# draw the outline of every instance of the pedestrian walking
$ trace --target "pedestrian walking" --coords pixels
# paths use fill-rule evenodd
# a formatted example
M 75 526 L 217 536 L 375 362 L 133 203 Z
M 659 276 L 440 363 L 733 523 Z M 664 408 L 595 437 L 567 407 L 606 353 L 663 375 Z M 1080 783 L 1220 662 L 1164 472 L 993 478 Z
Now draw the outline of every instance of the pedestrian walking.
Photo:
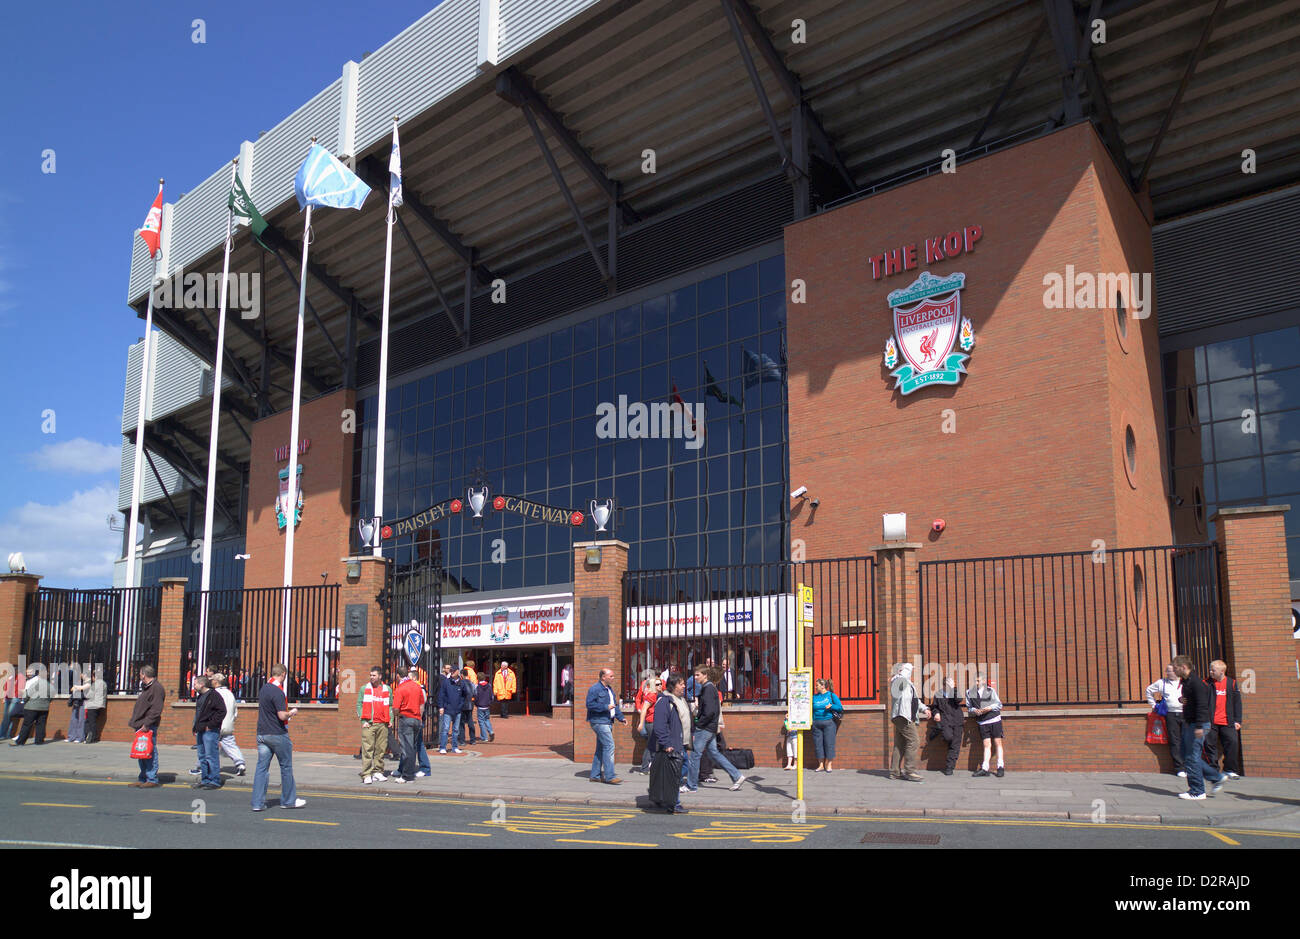
M 501 719 L 507 719 L 509 715 L 509 704 L 516 692 L 517 683 L 515 674 L 509 667 L 508 661 L 502 661 L 493 681 L 493 688 L 494 694 L 499 703 Z
M 1145 692 L 1146 699 L 1152 710 L 1164 717 L 1174 774 L 1185 779 L 1187 775 L 1184 765 L 1183 732 L 1184 726 L 1181 683 L 1172 663 L 1166 665 L 1163 677 L 1148 685 Z
M 656 700 L 663 686 L 659 677 L 653 676 L 643 681 L 634 700 L 639 718 L 638 732 L 646 741 L 642 759 L 640 764 L 631 768 L 632 773 L 649 773 L 651 760 L 654 752 L 649 745 L 650 730 L 655 717 L 654 709 Z
M 88 689 L 86 682 L 88 678 L 88 673 L 84 673 L 78 678 L 74 677 L 70 687 L 68 700 L 70 711 L 68 731 L 65 740 L 70 743 L 83 743 L 85 738 L 85 695 Z
M 191 788 L 216 789 L 221 788 L 219 745 L 222 724 L 226 715 L 226 707 L 222 697 L 216 692 L 212 680 L 200 680 L 200 694 L 195 704 L 195 714 L 193 729 L 199 741 L 199 752 L 201 779 Z
M 391 781 L 397 783 L 410 782 L 417 778 L 417 748 L 423 745 L 423 714 L 427 697 L 418 680 L 418 669 L 412 667 L 398 685 L 394 700 L 398 716 L 398 729 L 401 746 L 401 759 L 398 773 L 393 776 Z
M 286 670 L 284 664 L 276 663 L 271 667 L 270 679 L 261 687 L 258 700 L 259 710 L 257 728 L 258 762 L 255 770 L 251 806 L 254 812 L 265 811 L 271 759 L 274 755 L 279 766 L 281 782 L 280 808 L 297 809 L 306 805 L 306 800 L 297 797 L 292 768 L 292 744 L 288 729 L 289 722 L 298 712 L 297 707 L 289 709 L 285 692 Z
M 890 716 L 894 729 L 894 740 L 890 764 L 890 778 L 919 783 L 924 781 L 917 771 L 919 742 L 918 719 L 929 718 L 929 710 L 923 705 L 911 678 L 913 671 L 913 663 L 903 663 L 897 667 L 890 685 L 891 707 Z
M 1218 759 L 1222 756 L 1222 769 L 1229 779 L 1238 779 L 1242 773 L 1241 745 L 1239 732 L 1242 726 L 1242 698 L 1238 682 L 1226 674 L 1227 666 L 1223 660 L 1215 660 L 1210 665 L 1210 678 L 1208 683 L 1214 691 L 1214 711 L 1210 730 L 1205 743 L 1205 761 L 1218 768 L 1220 764 Z
M 488 679 L 487 672 L 479 673 L 478 682 L 474 690 L 474 702 L 480 739 L 485 742 L 494 742 L 495 736 L 491 718 L 492 686 Z
M 676 700 L 680 698 L 684 701 L 684 680 L 680 674 L 671 672 L 656 699 L 653 712 L 652 729 L 646 746 L 653 756 L 653 767 L 650 771 L 649 794 L 652 801 L 666 809 L 668 814 L 682 814 L 686 812 L 680 801 L 680 785 L 682 762 L 684 757 L 686 732 Z
M 1190 658 L 1180 654 L 1173 661 L 1175 671 L 1182 683 L 1182 698 L 1184 722 L 1183 735 L 1184 766 L 1187 772 L 1188 791 L 1179 793 L 1179 797 L 1188 800 L 1202 800 L 1206 799 L 1205 780 L 1213 783 L 1212 792 L 1217 793 L 1222 790 L 1227 780 L 1217 767 L 1203 765 L 1202 757 L 1206 738 L 1210 734 L 1215 708 L 1215 689 L 1197 674 Z
M 156 669 L 151 665 L 143 665 L 140 671 L 141 687 L 129 723 L 131 730 L 148 732 L 151 756 L 137 759 L 139 766 L 138 780 L 128 785 L 141 788 L 156 788 L 160 786 L 158 778 L 159 759 L 157 735 L 165 699 L 165 691 L 156 678 Z
M 701 758 L 707 754 L 715 766 L 721 767 L 732 780 L 731 791 L 738 791 L 746 779 L 718 749 L 716 740 L 721 716 L 721 699 L 715 679 L 721 676 L 717 668 L 707 669 L 702 666 L 695 669 L 695 676 L 698 689 L 697 696 L 698 707 L 690 756 L 690 768 L 686 785 L 689 791 L 698 791 Z
M 228 686 L 227 677 L 219 672 L 213 675 L 212 684 L 215 692 L 219 695 L 226 709 L 219 733 L 219 749 L 231 758 L 235 765 L 235 776 L 242 777 L 246 775 L 246 761 L 236 740 L 234 730 L 237 713 L 237 703 L 234 695 Z
M 465 692 L 463 696 L 459 738 L 460 742 L 471 745 L 477 742 L 474 717 L 474 697 L 476 688 L 475 675 L 474 671 L 467 666 L 461 670 L 461 678 Z
M 997 765 L 995 774 L 999 779 L 1005 775 L 1004 760 L 1004 731 L 1001 717 L 1002 703 L 996 690 L 988 683 L 986 673 L 979 671 L 976 678 L 976 685 L 966 692 L 965 698 L 969 716 L 975 717 L 983 745 L 983 757 L 981 768 L 971 775 L 978 777 L 990 775 L 989 771 L 991 746 L 996 748 Z
M 357 717 L 361 720 L 362 736 L 361 750 L 362 762 L 361 775 L 363 785 L 386 780 L 384 758 L 388 745 L 389 726 L 394 723 L 393 697 L 391 688 L 382 681 L 382 671 L 380 667 L 375 667 L 370 670 L 368 682 L 357 697 Z
M 927 736 L 927 745 L 932 739 L 941 738 L 947 743 L 946 765 L 942 771 L 944 775 L 953 776 L 959 757 L 964 733 L 965 717 L 962 711 L 962 697 L 958 694 L 953 678 L 946 678 L 943 683 L 942 692 L 933 696 L 930 711 L 938 726 L 929 730 Z
M 459 727 L 464 706 L 464 700 L 468 692 L 458 673 L 450 670 L 440 687 L 438 699 L 439 721 L 439 753 L 445 755 L 450 747 L 455 754 L 463 753 L 458 745 Z
M 608 784 L 621 784 L 622 780 L 616 776 L 615 761 L 615 743 L 611 724 L 616 720 L 623 724 L 627 723 L 612 686 L 614 675 L 613 669 L 601 668 L 597 682 L 591 686 L 586 697 L 587 720 L 596 738 L 596 747 L 590 775 L 591 782 L 603 781 Z
M 23 696 L 23 722 L 19 733 L 15 739 L 10 742 L 10 746 L 22 746 L 34 734 L 36 746 L 44 743 L 46 726 L 51 700 L 50 682 L 42 673 L 43 669 L 39 666 L 30 666 L 27 670 Z
M 813 721 L 812 732 L 816 757 L 819 763 L 814 772 L 832 772 L 836 748 L 837 721 L 843 716 L 843 704 L 834 692 L 832 679 L 824 677 L 816 680 L 812 702 L 813 706 Z

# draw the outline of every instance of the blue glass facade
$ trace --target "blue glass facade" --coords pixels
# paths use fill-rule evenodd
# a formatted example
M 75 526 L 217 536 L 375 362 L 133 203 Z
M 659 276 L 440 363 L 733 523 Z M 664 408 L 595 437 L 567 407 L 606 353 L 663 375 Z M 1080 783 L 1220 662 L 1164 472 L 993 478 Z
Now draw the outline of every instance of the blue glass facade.
M 384 520 L 406 517 L 456 495 L 463 499 L 480 472 L 493 495 L 506 494 L 589 514 L 591 500 L 615 499 L 616 517 L 610 536 L 629 543 L 632 570 L 782 560 L 787 549 L 788 461 L 786 426 L 784 257 L 779 254 L 583 319 L 421 377 L 389 384 Z M 572 543 L 593 538 L 594 526 L 553 525 L 490 509 L 480 525 L 461 513 L 384 546 L 400 568 L 440 552 L 449 577 L 464 590 L 522 589 L 572 581 Z M 703 405 L 702 439 L 603 439 L 598 434 L 598 405 L 617 405 L 621 395 L 630 403 Z M 372 514 L 377 412 L 374 394 L 358 401 L 359 429 L 352 493 L 353 518 Z

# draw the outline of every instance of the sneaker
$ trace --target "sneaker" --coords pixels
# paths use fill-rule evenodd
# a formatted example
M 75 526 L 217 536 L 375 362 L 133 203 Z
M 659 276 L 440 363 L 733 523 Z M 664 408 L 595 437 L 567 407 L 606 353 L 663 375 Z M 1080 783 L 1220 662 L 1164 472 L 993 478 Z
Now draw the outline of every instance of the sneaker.
M 440 755 L 444 755 L 448 752 L 447 751 L 446 749 L 439 749 L 438 752 Z
M 679 804 L 673 808 L 668 810 L 668 814 L 688 814 L 688 811 L 682 806 Z
M 730 790 L 732 791 L 736 791 L 740 790 L 747 777 L 742 775 L 731 785 Z
M 495 733 L 493 732 L 489 734 L 489 738 L 488 742 L 490 743 L 495 741 Z
M 1004 767 L 999 766 L 995 774 L 996 778 L 1002 778 L 1005 776 Z
M 1179 798 L 1187 800 L 1205 800 L 1207 796 L 1203 793 L 1194 795 L 1189 792 L 1182 792 L 1178 794 Z
M 973 777 L 986 777 L 990 775 L 987 769 L 981 768 L 973 773 Z
M 1187 778 L 1187 771 L 1180 771 L 1176 773 L 1176 777 L 1183 778 Z
M 952 769 L 945 768 L 942 771 L 944 775 L 948 776 L 952 776 L 954 772 Z
M 189 775 L 194 776 L 201 776 L 202 772 L 201 767 L 195 767 L 189 771 Z
M 923 783 L 924 781 L 923 777 L 914 773 L 906 775 L 902 778 L 906 781 L 917 783 Z
M 452 753 L 457 754 L 461 754 L 463 751 L 458 747 L 455 748 L 454 747 Z
M 1240 774 L 1233 772 L 1228 772 L 1226 775 L 1228 779 L 1235 780 L 1240 778 Z
M 200 788 L 207 790 L 217 790 L 223 787 L 219 784 L 203 784 Z
M 400 776 L 392 776 L 388 781 L 401 784 L 407 782 L 407 780 Z
M 195 750 L 199 749 L 198 748 L 197 742 L 196 744 L 190 745 L 190 749 Z
M 1221 777 L 1219 781 L 1213 785 L 1210 791 L 1212 794 L 1216 794 L 1223 790 L 1228 780 L 1228 777 Z
M 362 784 L 371 784 L 374 782 L 374 778 L 372 775 L 368 775 L 362 778 Z
M 282 804 L 281 807 L 285 809 L 296 809 L 304 807 L 307 804 L 305 799 L 299 798 L 291 804 Z
M 416 778 L 422 778 L 427 776 L 428 774 L 422 770 L 420 770 L 415 774 Z
M 265 805 L 260 807 L 251 807 L 251 811 L 256 812 L 261 812 L 265 811 Z
M 679 788 L 679 792 L 684 793 L 690 791 L 689 787 L 683 784 Z
M 624 782 L 620 779 L 616 777 L 606 781 L 607 784 L 616 785 L 620 785 Z
M 246 768 L 245 764 L 240 764 L 236 767 L 234 775 L 238 777 L 242 777 L 246 775 Z
M 207 784 L 196 782 L 191 784 L 191 789 L 202 789 L 207 787 Z
M 718 779 L 715 775 L 711 775 L 702 780 L 707 783 L 717 783 Z

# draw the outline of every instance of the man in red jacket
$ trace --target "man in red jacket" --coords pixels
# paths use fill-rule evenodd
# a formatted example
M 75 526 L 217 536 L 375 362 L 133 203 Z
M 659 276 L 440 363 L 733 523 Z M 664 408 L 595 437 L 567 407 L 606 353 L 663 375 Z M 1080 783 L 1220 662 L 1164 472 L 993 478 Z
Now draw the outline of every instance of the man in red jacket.
M 1238 779 L 1242 772 L 1240 739 L 1239 734 L 1242 724 L 1242 700 L 1239 686 L 1236 680 L 1226 675 L 1227 664 L 1221 660 L 1214 660 L 1210 665 L 1210 676 L 1207 683 L 1214 690 L 1214 708 L 1210 731 L 1206 736 L 1205 760 L 1217 768 L 1222 755 L 1222 769 L 1230 779 Z
M 413 666 L 399 684 L 395 697 L 395 703 L 398 714 L 399 736 L 401 744 L 401 760 L 398 776 L 393 777 L 392 782 L 410 782 L 416 778 L 416 747 L 422 744 L 423 721 L 422 717 L 426 698 L 425 691 L 418 681 L 418 669 Z
M 382 680 L 382 671 L 378 666 L 370 669 L 370 679 L 357 698 L 357 715 L 362 724 L 362 783 L 368 784 L 385 780 L 384 765 L 384 756 L 387 750 L 389 729 L 394 722 L 392 711 L 392 690 Z

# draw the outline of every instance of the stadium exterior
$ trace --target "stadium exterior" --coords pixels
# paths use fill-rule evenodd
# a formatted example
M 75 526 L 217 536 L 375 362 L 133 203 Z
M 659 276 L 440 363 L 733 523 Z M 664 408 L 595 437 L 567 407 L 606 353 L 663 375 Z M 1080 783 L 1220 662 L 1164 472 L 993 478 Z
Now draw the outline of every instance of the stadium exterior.
M 1108 695 L 1069 685 L 1033 699 L 1020 669 L 1102 672 L 1161 596 L 1184 617 L 1202 588 L 1224 592 L 1225 648 L 1247 648 L 1225 525 L 1253 526 L 1278 596 L 1300 597 L 1300 529 L 1279 508 L 1300 497 L 1300 295 L 1285 272 L 1300 243 L 1300 164 L 1293 102 L 1300 83 L 1286 55 L 1296 4 L 1142 2 L 856 3 L 446 0 L 264 134 L 239 146 L 239 174 L 271 226 L 265 251 L 241 228 L 231 270 L 258 275 L 258 308 L 229 314 L 213 588 L 279 587 L 282 561 L 278 487 L 296 462 L 302 489 L 294 584 L 343 583 L 343 600 L 432 565 L 440 582 L 442 659 L 516 660 L 532 704 L 563 714 L 559 669 L 575 663 L 579 695 L 609 663 L 630 698 L 638 670 L 727 655 L 740 673 L 734 737 L 775 735 L 793 640 L 785 601 L 774 603 L 772 635 L 675 633 L 653 603 L 735 606 L 737 596 L 792 596 L 792 583 L 651 598 L 646 571 L 754 570 L 874 555 L 864 615 L 837 601 L 809 646 L 814 668 L 948 656 L 998 657 L 1008 692 L 1054 707 L 1029 751 L 1046 766 L 1068 738 L 1063 706 L 1104 704 Z M 185 576 L 196 590 L 216 310 L 177 289 L 153 311 L 163 336 L 145 445 L 150 452 L 141 584 Z M 377 190 L 361 213 L 319 213 L 313 223 L 301 441 L 287 440 L 301 224 L 290 181 L 313 135 Z M 394 255 L 382 576 L 363 563 L 357 523 L 372 515 L 384 207 L 391 116 L 400 116 L 405 194 Z M 1113 636 L 1011 635 L 1058 560 L 1076 572 L 1110 551 L 1125 570 L 1099 589 Z M 219 272 L 228 175 L 214 153 L 214 174 L 163 208 L 163 273 Z M 871 683 L 846 726 L 848 765 L 879 766 L 879 682 Z M 1004 609 L 944 568 L 982 558 L 1029 577 Z M 129 505 L 139 346 L 127 361 L 121 505 Z M 1123 682 L 1152 681 L 1186 632 L 1170 613 L 1169 632 Z M 153 265 L 136 238 L 127 301 L 143 314 Z M 584 603 L 602 590 L 609 602 L 608 639 L 588 641 Z M 1096 720 L 1097 734 L 1131 733 L 1127 692 Z M 1192 546 L 1217 544 L 1208 581 L 1188 573 Z M 1005 617 L 1004 645 L 981 643 L 977 631 Z M 885 513 L 906 513 L 902 537 L 881 537 Z M 666 421 L 638 428 L 626 411 L 637 403 Z M 1121 763 L 1155 767 L 1159 756 L 1133 746 Z M 1294 747 L 1276 756 L 1279 771 L 1299 772 Z M 468 502 L 486 487 L 490 507 L 474 520 Z M 847 559 L 828 575 L 829 592 L 845 585 Z M 599 414 L 612 405 L 622 416 L 612 437 Z M 602 543 L 605 567 L 586 563 L 586 545 Z M 1062 602 L 1080 605 L 1085 589 L 1072 580 Z M 613 500 L 608 532 L 590 517 Z

